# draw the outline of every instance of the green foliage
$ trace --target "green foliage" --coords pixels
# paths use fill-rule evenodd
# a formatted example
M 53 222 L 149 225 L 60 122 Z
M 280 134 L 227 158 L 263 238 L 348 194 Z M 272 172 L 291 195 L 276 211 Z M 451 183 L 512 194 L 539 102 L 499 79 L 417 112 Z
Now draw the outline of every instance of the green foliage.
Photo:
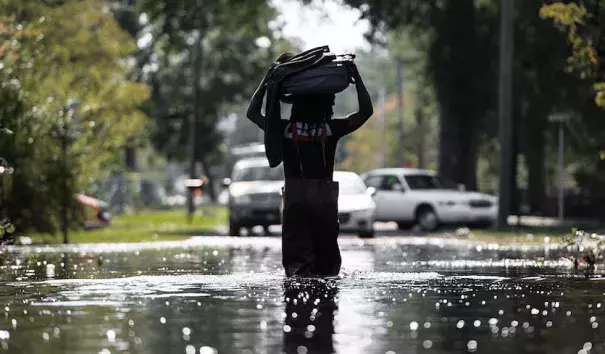
M 13 132 L 10 137 L 0 139 L 0 150 L 3 156 L 14 168 L 12 188 L 0 207 L 13 221 L 20 233 L 29 228 L 44 232 L 54 232 L 57 227 L 61 201 L 66 194 L 73 214 L 72 194 L 84 190 L 96 177 L 107 172 L 115 162 L 115 152 L 145 126 L 146 118 L 138 106 L 149 97 L 147 86 L 127 81 L 126 76 L 131 69 L 130 58 L 135 46 L 128 34 L 121 30 L 111 14 L 106 11 L 105 2 L 92 0 L 52 1 L 42 3 L 7 0 L 0 5 L 1 12 L 11 16 L 0 19 L 2 35 L 8 37 L 10 46 L 3 46 L 0 60 L 0 126 Z
M 387 44 L 389 50 L 399 53 L 419 46 L 423 64 L 413 69 L 416 73 L 425 75 L 425 86 L 433 89 L 438 108 L 439 124 L 439 173 L 473 188 L 475 171 L 478 171 L 484 187 L 492 190 L 498 177 L 498 149 L 495 143 L 498 139 L 497 108 L 497 88 L 499 25 L 500 21 L 499 2 L 490 0 L 479 1 L 463 0 L 428 1 L 408 0 L 400 1 L 346 0 L 345 3 L 361 10 L 363 17 L 373 25 L 368 37 Z M 541 207 L 548 187 L 546 165 L 553 165 L 556 135 L 551 133 L 548 116 L 555 112 L 570 111 L 577 112 L 582 119 L 569 123 L 570 127 L 566 160 L 575 162 L 570 170 L 581 170 L 594 177 L 602 174 L 595 161 L 604 144 L 602 120 L 585 98 L 594 96 L 598 105 L 603 103 L 603 69 L 601 64 L 604 51 L 603 28 L 605 5 L 602 0 L 588 0 L 578 4 L 573 2 L 565 4 L 552 2 L 541 9 L 542 3 L 534 1 L 516 1 L 514 67 L 514 104 L 513 109 L 516 155 L 523 154 L 518 172 L 526 171 L 523 165 L 527 165 L 530 197 L 535 210 Z M 567 39 L 559 33 L 550 22 L 542 20 L 540 16 L 556 18 L 558 28 L 567 30 Z M 519 185 L 525 184 L 524 178 L 519 178 Z M 573 53 L 570 58 L 567 41 Z M 393 69 L 386 71 L 394 78 Z
M 476 167 L 479 143 L 484 126 L 483 121 L 495 101 L 495 72 L 493 68 L 495 54 L 493 43 L 494 35 L 497 31 L 490 8 L 483 3 L 472 0 L 445 1 L 429 0 L 384 1 L 379 0 L 346 0 L 345 3 L 362 10 L 362 17 L 370 21 L 372 29 L 368 36 L 374 39 L 381 39 L 377 34 L 390 31 L 394 40 L 392 44 L 399 42 L 401 47 L 409 48 L 420 44 L 426 54 L 419 69 L 426 78 L 426 86 L 431 86 L 438 104 L 440 132 L 439 137 L 439 172 L 444 176 L 456 182 L 465 184 L 470 189 L 476 189 Z M 409 42 L 403 34 L 415 40 Z
M 552 19 L 555 24 L 567 32 L 567 39 L 571 49 L 571 54 L 568 59 L 568 71 L 577 73 L 581 79 L 592 81 L 595 97 L 595 103 L 599 106 L 605 108 L 605 84 L 604 77 L 605 69 L 601 64 L 605 58 L 605 50 L 602 39 L 605 34 L 602 21 L 605 17 L 605 0 L 592 0 L 581 4 L 556 2 L 548 5 L 544 5 L 540 10 L 540 16 L 545 19 Z M 591 10 L 587 10 L 587 6 L 591 6 Z
M 155 122 L 153 142 L 155 146 L 172 158 L 183 160 L 188 156 L 189 118 L 195 116 L 197 137 L 196 155 L 200 161 L 220 162 L 222 138 L 216 129 L 218 120 L 227 113 L 233 105 L 237 106 L 246 102 L 271 62 L 282 52 L 290 48 L 289 43 L 276 37 L 270 24 L 277 14 L 266 0 L 257 0 L 241 2 L 229 1 L 206 1 L 202 3 L 193 1 L 142 0 L 134 10 L 138 16 L 144 14 L 149 21 L 139 29 L 139 35 L 150 34 L 150 43 L 140 51 L 154 53 L 138 64 L 142 75 L 152 88 L 152 95 L 146 109 Z M 270 46 L 259 46 L 258 38 L 263 38 Z M 200 105 L 196 112 L 195 102 Z M 201 52 L 196 56 L 195 50 Z

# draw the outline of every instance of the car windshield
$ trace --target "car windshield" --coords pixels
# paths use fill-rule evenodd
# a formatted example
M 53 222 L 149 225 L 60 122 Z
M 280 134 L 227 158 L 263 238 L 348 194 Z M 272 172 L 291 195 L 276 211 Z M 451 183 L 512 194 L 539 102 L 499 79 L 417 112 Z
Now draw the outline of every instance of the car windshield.
M 247 167 L 239 168 L 234 171 L 232 180 L 233 182 L 248 181 L 279 181 L 284 180 L 283 168 L 271 168 L 267 166 L 251 166 Z
M 345 195 L 350 195 L 361 194 L 365 193 L 367 188 L 365 184 L 361 178 L 340 178 L 335 174 L 335 180 L 339 182 L 339 193 Z
M 430 175 L 426 174 L 419 174 L 415 175 L 405 175 L 406 181 L 410 189 L 415 190 L 423 190 L 446 189 L 455 189 L 455 187 L 452 187 L 451 184 L 437 176 Z

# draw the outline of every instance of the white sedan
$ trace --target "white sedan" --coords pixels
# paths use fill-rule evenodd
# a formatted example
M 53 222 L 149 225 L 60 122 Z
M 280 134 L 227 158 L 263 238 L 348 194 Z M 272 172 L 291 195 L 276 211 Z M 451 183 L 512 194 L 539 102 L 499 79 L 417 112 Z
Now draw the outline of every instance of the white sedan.
M 378 169 L 365 173 L 362 177 L 367 185 L 377 190 L 374 199 L 376 206 L 376 221 L 395 221 L 402 230 L 416 224 L 423 230 L 430 231 L 437 229 L 441 224 L 455 224 L 489 226 L 496 220 L 498 209 L 497 197 L 480 193 L 448 188 L 443 180 L 438 177 L 434 171 L 402 168 L 393 168 L 389 169 Z
M 341 231 L 357 233 L 361 238 L 370 238 L 374 236 L 374 224 L 376 205 L 372 198 L 376 189 L 367 187 L 360 176 L 353 172 L 341 171 L 335 171 L 333 177 L 335 181 L 339 182 L 339 198 L 338 202 L 340 229 Z

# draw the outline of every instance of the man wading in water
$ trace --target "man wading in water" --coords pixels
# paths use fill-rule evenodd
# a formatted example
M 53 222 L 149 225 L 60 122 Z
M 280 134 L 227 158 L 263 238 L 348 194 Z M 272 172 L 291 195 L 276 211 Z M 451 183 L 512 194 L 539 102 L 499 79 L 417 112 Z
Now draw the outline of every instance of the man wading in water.
M 358 93 L 359 111 L 351 114 L 343 119 L 332 119 L 335 95 L 308 95 L 292 96 L 292 107 L 290 121 L 280 120 L 283 145 L 283 165 L 285 177 L 285 184 L 283 191 L 282 263 L 288 276 L 337 276 L 341 266 L 341 258 L 337 240 L 339 232 L 338 211 L 338 183 L 333 181 L 333 174 L 335 155 L 338 139 L 353 132 L 362 126 L 373 113 L 371 98 L 355 65 L 351 63 L 349 67 Z M 266 117 L 260 112 L 266 91 L 266 84 L 270 73 L 268 73 L 252 97 L 246 116 L 259 127 L 264 130 Z M 283 54 L 277 62 L 291 58 L 293 54 Z

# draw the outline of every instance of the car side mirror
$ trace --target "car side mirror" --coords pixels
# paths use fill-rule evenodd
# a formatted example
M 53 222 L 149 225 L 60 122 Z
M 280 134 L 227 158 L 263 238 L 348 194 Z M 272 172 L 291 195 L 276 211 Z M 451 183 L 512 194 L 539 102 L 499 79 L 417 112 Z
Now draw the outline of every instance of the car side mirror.
M 372 197 L 375 196 L 377 192 L 376 188 L 370 186 L 366 189 L 366 193 Z
M 459 191 L 463 191 L 462 192 L 466 191 L 466 186 L 463 184 L 458 184 L 457 186 Z
M 233 181 L 229 178 L 224 178 L 222 183 L 225 188 L 230 186 L 230 185 L 232 182 Z

